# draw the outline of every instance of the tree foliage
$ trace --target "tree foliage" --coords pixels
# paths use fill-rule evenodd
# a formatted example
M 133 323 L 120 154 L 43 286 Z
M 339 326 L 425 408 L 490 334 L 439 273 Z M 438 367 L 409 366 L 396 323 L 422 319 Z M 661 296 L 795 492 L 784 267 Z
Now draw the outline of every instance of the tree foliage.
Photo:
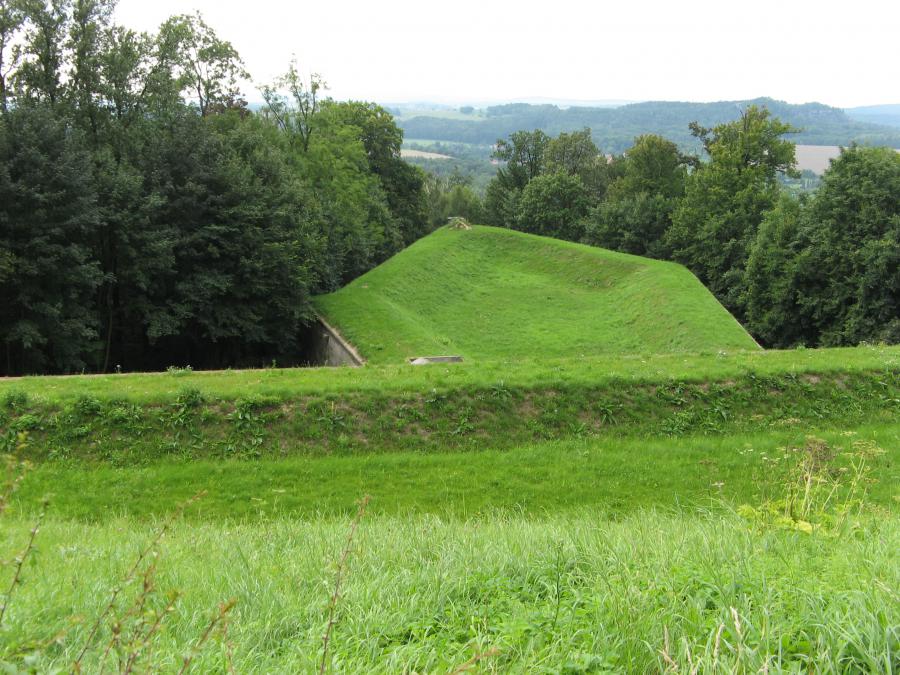
M 538 176 L 529 182 L 522 191 L 516 223 L 516 229 L 536 234 L 578 241 L 581 237 L 584 218 L 587 214 L 590 203 L 589 194 L 580 177 L 561 172 L 555 172 Z
M 385 110 L 367 103 L 340 104 L 319 100 L 324 84 L 318 76 L 305 83 L 292 63 L 265 111 L 253 115 L 245 106 L 239 86 L 246 75 L 238 53 L 196 14 L 171 17 L 153 34 L 138 33 L 112 22 L 112 0 L 6 0 L 0 7 L 0 256 L 0 337 L 4 351 L 0 374 L 158 368 L 175 364 L 214 367 L 300 358 L 299 348 L 312 313 L 310 295 L 338 287 L 429 230 L 422 174 L 399 159 L 401 133 Z
M 586 231 L 586 242 L 625 252 L 659 258 L 668 258 L 670 251 L 664 239 L 671 226 L 672 213 L 683 195 L 689 167 L 695 164 L 695 158 L 684 156 L 673 142 L 654 135 L 636 137 L 634 144 L 624 157 L 607 168 L 607 174 L 613 176 L 605 200 L 592 212 Z
M 854 146 L 843 150 L 827 171 L 815 196 L 807 202 L 785 201 L 769 215 L 757 239 L 748 264 L 750 319 L 767 343 L 778 346 L 798 344 L 837 346 L 858 344 L 863 341 L 900 342 L 900 155 L 889 148 L 865 148 Z
M 765 213 L 776 204 L 779 191 L 778 172 L 794 172 L 795 145 L 781 136 L 792 131 L 792 127 L 772 118 L 768 110 L 752 106 L 743 112 L 739 120 L 709 129 L 693 124 L 691 129 L 703 143 L 710 158 L 692 173 L 686 184 L 684 197 L 672 215 L 672 226 L 667 233 L 667 246 L 676 260 L 687 265 L 731 311 L 743 319 L 745 306 L 745 287 L 744 270 L 749 252 Z

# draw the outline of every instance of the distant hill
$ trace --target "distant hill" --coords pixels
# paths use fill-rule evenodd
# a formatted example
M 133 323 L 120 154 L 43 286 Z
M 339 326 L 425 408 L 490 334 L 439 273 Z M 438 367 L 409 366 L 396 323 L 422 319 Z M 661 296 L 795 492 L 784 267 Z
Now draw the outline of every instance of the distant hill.
M 858 107 L 845 110 L 846 114 L 851 118 L 858 121 L 872 123 L 900 128 L 900 104 L 891 104 L 887 105 L 882 105 Z
M 516 358 L 548 358 L 587 355 L 749 349 L 757 349 L 755 342 L 692 273 L 679 265 L 503 229 L 477 226 L 469 230 L 443 228 L 417 242 L 337 292 L 316 298 L 315 304 L 329 322 L 334 323 L 371 363 L 397 363 L 414 356 L 459 355 L 468 360 Z
M 605 152 L 621 152 L 630 147 L 635 136 L 645 133 L 657 133 L 669 138 L 685 148 L 695 148 L 699 146 L 690 133 L 687 125 L 693 121 L 709 126 L 737 119 L 741 109 L 751 104 L 766 106 L 776 116 L 802 130 L 791 138 L 796 142 L 811 145 L 847 145 L 854 141 L 862 144 L 883 145 L 900 148 L 900 129 L 853 117 L 843 110 L 817 103 L 794 105 L 768 98 L 745 101 L 728 101 L 709 103 L 671 102 L 642 102 L 614 108 L 596 107 L 577 107 L 561 108 L 555 105 L 533 105 L 521 102 L 484 108 L 475 119 L 451 119 L 426 116 L 418 116 L 400 120 L 406 139 L 424 139 L 482 144 L 489 144 L 518 130 L 542 129 L 550 135 L 590 127 L 597 143 Z

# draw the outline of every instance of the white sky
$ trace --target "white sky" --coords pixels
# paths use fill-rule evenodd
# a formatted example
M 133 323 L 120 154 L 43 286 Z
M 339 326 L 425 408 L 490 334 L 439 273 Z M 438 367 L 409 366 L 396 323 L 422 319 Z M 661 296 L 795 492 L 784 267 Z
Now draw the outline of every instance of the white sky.
M 369 0 L 364 2 L 341 0 L 120 0 L 117 21 L 137 30 L 154 30 L 168 15 L 200 10 L 209 24 L 239 50 L 256 82 L 268 82 L 284 70 L 293 53 L 303 70 L 322 73 L 333 97 L 395 102 L 430 100 L 457 103 L 537 98 L 593 100 L 726 100 L 769 96 L 795 103 L 817 101 L 841 107 L 900 102 L 900 0 L 583 0 L 544 0 Z M 259 100 L 258 92 L 249 87 L 249 100 Z

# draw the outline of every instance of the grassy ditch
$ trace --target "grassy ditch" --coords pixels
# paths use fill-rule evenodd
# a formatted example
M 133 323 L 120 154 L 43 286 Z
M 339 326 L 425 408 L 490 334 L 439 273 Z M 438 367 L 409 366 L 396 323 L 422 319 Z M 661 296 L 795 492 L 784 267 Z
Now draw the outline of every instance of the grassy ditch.
M 193 520 L 262 520 L 281 517 L 351 516 L 360 495 L 371 494 L 370 513 L 400 515 L 430 513 L 449 518 L 469 518 L 504 510 L 535 516 L 590 507 L 601 517 L 622 516 L 643 508 L 683 506 L 705 508 L 714 503 L 756 503 L 771 496 L 773 482 L 784 475 L 786 465 L 809 443 L 811 429 L 787 428 L 765 433 L 642 439 L 572 439 L 531 444 L 507 450 L 486 448 L 477 451 L 428 453 L 401 452 L 254 460 L 181 460 L 175 457 L 134 465 L 73 461 L 38 462 L 16 493 L 14 502 L 20 510 L 36 513 L 45 497 L 49 497 L 51 515 L 95 522 L 122 516 L 149 518 L 164 516 L 197 492 L 206 491 L 206 497 L 185 514 Z M 884 451 L 872 459 L 872 470 L 879 480 L 867 490 L 871 502 L 889 508 L 900 496 L 900 423 L 849 429 L 814 431 L 835 453 L 835 472 L 850 468 L 855 449 L 867 443 Z

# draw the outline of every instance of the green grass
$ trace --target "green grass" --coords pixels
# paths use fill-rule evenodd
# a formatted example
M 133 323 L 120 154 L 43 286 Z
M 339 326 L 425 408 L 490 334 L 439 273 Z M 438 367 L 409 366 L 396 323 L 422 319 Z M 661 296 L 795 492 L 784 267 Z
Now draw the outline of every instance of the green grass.
M 856 373 L 883 370 L 900 371 L 900 346 L 870 346 L 866 347 L 805 350 L 716 351 L 696 354 L 600 355 L 582 358 L 498 359 L 486 362 L 449 364 L 420 367 L 405 365 L 370 365 L 360 368 L 305 368 L 209 371 L 107 375 L 45 376 L 0 379 L 0 399 L 22 394 L 48 405 L 62 405 L 83 397 L 127 401 L 137 404 L 173 403 L 182 389 L 197 389 L 207 397 L 231 401 L 253 395 L 289 399 L 304 396 L 337 396 L 350 393 L 375 392 L 388 396 L 412 392 L 488 389 L 502 383 L 509 388 L 534 388 L 558 386 L 617 386 L 621 382 L 644 383 L 724 381 L 749 375 L 769 377 Z
M 900 667 L 900 515 L 900 348 L 870 348 L 497 361 L 448 367 L 372 366 L 356 368 L 15 379 L 0 383 L 0 440 L 8 451 L 29 434 L 18 454 L 35 462 L 0 525 L 0 587 L 7 590 L 43 498 L 49 497 L 47 515 L 0 627 L 0 666 L 12 672 L 68 671 L 116 586 L 124 589 L 87 650 L 82 672 L 97 672 L 108 644 L 111 670 L 139 644 L 138 671 L 175 672 L 203 635 L 220 602 L 235 599 L 226 637 L 216 628 L 195 655 L 191 672 L 311 672 L 318 668 L 336 569 L 359 496 L 373 497 L 352 544 L 331 641 L 328 672 L 447 672 L 481 654 L 475 672 L 601 673 L 661 671 L 675 662 L 684 672 L 897 672 Z M 885 451 L 870 460 L 865 511 L 838 528 L 805 533 L 768 520 L 764 506 L 781 495 L 811 433 L 840 453 L 826 475 L 851 476 L 856 442 L 873 442 Z M 132 580 L 123 583 L 127 571 L 177 505 L 203 489 L 208 493 L 179 518 Z M 847 480 L 835 494 L 845 504 Z
M 886 451 L 873 466 L 879 478 L 869 497 L 877 504 L 890 507 L 900 494 L 900 426 L 896 423 L 848 430 L 785 428 L 765 433 L 645 439 L 575 439 L 526 445 L 508 450 L 488 448 L 466 452 L 368 454 L 252 460 L 184 460 L 169 458 L 139 465 L 118 466 L 109 462 L 61 461 L 39 463 L 17 493 L 15 502 L 21 510 L 36 512 L 45 496 L 51 498 L 50 512 L 56 516 L 98 521 L 121 515 L 143 517 L 164 516 L 201 489 L 209 493 L 188 515 L 195 520 L 249 518 L 262 520 L 281 516 L 350 515 L 362 494 L 371 494 L 373 513 L 398 515 L 429 513 L 460 519 L 503 508 L 537 516 L 587 507 L 596 508 L 599 515 L 620 515 L 648 507 L 698 506 L 722 499 L 732 504 L 755 503 L 769 496 L 780 476 L 772 467 L 802 447 L 811 432 L 845 455 L 856 441 L 870 440 Z
M 331 634 L 329 672 L 448 672 L 481 653 L 476 672 L 584 673 L 661 672 L 675 662 L 683 672 L 723 673 L 750 672 L 893 673 L 900 669 L 900 568 L 900 520 L 896 516 L 861 519 L 854 528 L 837 537 L 758 527 L 733 515 L 643 511 L 617 521 L 604 520 L 587 510 L 535 519 L 512 514 L 497 514 L 465 521 L 427 517 L 364 517 L 357 532 L 337 606 L 337 622 Z M 100 656 L 113 637 L 109 626 L 117 616 L 126 641 L 136 623 L 127 610 L 140 602 L 144 629 L 161 613 L 170 589 L 182 592 L 136 661 L 139 668 L 174 673 L 200 637 L 220 601 L 235 599 L 225 641 L 216 630 L 194 659 L 193 672 L 225 672 L 229 663 L 240 673 L 317 672 L 336 567 L 348 528 L 347 521 L 278 519 L 248 524 L 177 522 L 164 538 L 150 578 L 152 586 L 141 603 L 140 583 L 125 584 L 115 611 L 94 640 L 84 662 L 84 672 L 98 672 Z M 158 526 L 128 519 L 88 525 L 50 519 L 38 535 L 38 547 L 13 598 L 0 635 L 0 661 L 25 665 L 26 672 L 68 670 L 98 615 Z M 0 537 L 7 547 L 24 548 L 30 522 L 14 519 L 0 522 Z
M 502 358 L 558 358 L 573 356 L 755 349 L 757 344 L 688 270 L 681 266 L 503 229 L 478 226 L 468 231 L 443 228 L 424 238 L 335 293 L 315 299 L 318 309 L 373 363 L 397 363 L 411 356 L 453 354 L 480 361 Z

